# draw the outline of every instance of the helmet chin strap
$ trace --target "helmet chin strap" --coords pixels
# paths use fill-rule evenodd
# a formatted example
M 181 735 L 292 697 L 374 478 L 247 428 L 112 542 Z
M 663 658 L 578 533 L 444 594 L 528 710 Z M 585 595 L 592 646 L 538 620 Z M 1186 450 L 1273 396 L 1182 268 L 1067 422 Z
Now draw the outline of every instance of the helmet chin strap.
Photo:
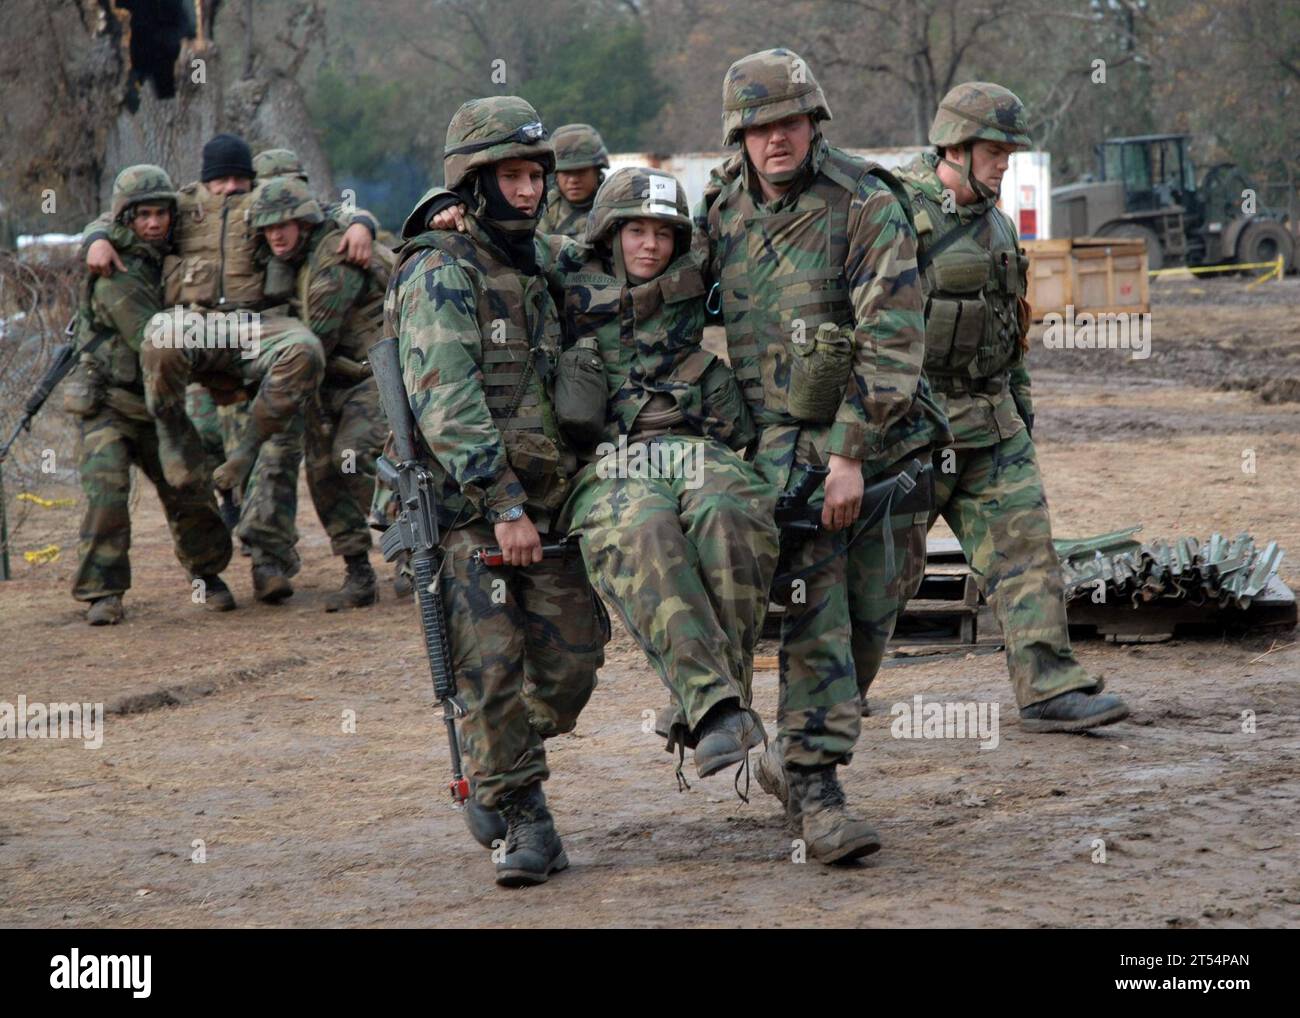
M 979 200 L 986 200 L 997 197 L 997 193 L 975 177 L 972 172 L 973 162 L 973 146 L 968 144 L 964 146 L 965 154 L 962 163 L 955 163 L 945 157 L 939 157 L 943 163 L 958 173 L 966 186 Z

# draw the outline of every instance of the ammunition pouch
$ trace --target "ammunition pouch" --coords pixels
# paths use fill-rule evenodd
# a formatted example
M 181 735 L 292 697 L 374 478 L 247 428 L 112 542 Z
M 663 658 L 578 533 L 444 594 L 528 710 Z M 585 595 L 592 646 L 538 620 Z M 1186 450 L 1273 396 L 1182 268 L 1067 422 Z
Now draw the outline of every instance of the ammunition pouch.
M 63 384 L 63 409 L 71 415 L 86 418 L 94 416 L 103 404 L 105 385 L 90 356 L 83 355 L 78 364 L 69 375 Z
M 270 302 L 287 302 L 294 294 L 296 286 L 297 268 L 277 257 L 271 257 L 267 264 L 264 281 L 264 296 Z
M 107 386 L 104 392 L 104 401 L 106 405 L 119 415 L 127 419 L 140 422 L 149 422 L 154 419 L 149 412 L 143 395 L 126 389 L 114 386 Z
M 787 408 L 790 415 L 807 423 L 822 424 L 831 422 L 843 400 L 851 373 L 854 353 L 851 329 L 824 322 L 812 338 L 793 343 L 794 354 L 791 363 Z
M 568 479 L 562 470 L 562 454 L 557 445 L 544 434 L 519 430 L 504 430 L 502 434 L 508 463 L 527 493 L 529 503 L 553 512 L 562 505 L 569 491 Z
M 585 337 L 559 354 L 554 382 L 554 408 L 559 426 L 563 432 L 578 448 L 587 449 L 597 444 L 605 433 L 608 404 L 608 393 L 603 360 L 594 339 Z

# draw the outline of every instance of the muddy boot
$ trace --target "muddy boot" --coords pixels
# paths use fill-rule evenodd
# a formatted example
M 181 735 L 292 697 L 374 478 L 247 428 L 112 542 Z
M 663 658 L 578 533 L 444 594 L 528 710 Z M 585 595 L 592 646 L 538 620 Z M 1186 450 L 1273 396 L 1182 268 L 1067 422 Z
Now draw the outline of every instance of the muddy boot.
M 751 712 L 741 707 L 737 700 L 728 700 L 718 704 L 709 710 L 697 729 L 694 756 L 698 777 L 704 778 L 745 760 L 749 750 L 761 744 L 765 738 L 762 726 Z
M 229 531 L 233 534 L 238 524 L 240 517 L 240 507 L 235 503 L 232 490 L 219 490 L 220 499 L 219 510 L 223 522 Z
M 496 864 L 496 884 L 507 887 L 517 887 L 545 883 L 551 873 L 567 868 L 569 863 L 547 807 L 540 781 L 524 788 L 512 790 L 501 797 L 497 805 L 507 824 L 504 853 Z
M 1020 709 L 1021 728 L 1028 732 L 1077 732 L 1117 722 L 1129 716 L 1129 707 L 1117 696 L 1073 690 Z
M 155 430 L 158 440 L 158 453 L 164 477 L 169 486 L 180 489 L 206 482 L 206 459 L 201 439 L 192 422 L 181 407 L 160 412 L 155 419 Z M 231 487 L 219 483 L 216 487 Z
M 220 576 L 213 574 L 205 576 L 197 576 L 193 578 L 203 583 L 203 599 L 201 603 L 205 610 L 220 612 L 235 610 L 236 604 L 232 593 Z
M 367 552 L 345 556 L 347 568 L 344 584 L 341 589 L 327 596 L 325 603 L 325 612 L 335 612 L 345 609 L 373 605 L 378 600 L 376 574 L 370 564 Z
M 792 827 L 796 830 L 800 830 L 801 818 L 796 805 L 793 809 L 789 801 L 788 779 L 783 759 L 782 741 L 778 738 L 770 741 L 763 754 L 757 755 L 754 765 L 755 774 L 761 787 L 780 802 Z
M 862 717 L 870 717 L 871 713 L 868 699 L 864 694 L 861 698 L 860 715 Z
M 507 822 L 500 811 L 481 805 L 471 791 L 471 796 L 464 806 L 465 821 L 473 839 L 484 848 L 493 849 L 497 843 L 505 840 L 507 836 Z
M 94 599 L 91 603 L 86 613 L 86 621 L 93 626 L 114 625 L 121 621 L 125 615 L 121 595 L 114 594 Z
M 796 802 L 801 813 L 802 836 L 810 856 L 826 864 L 849 861 L 876 852 L 881 846 L 879 835 L 870 824 L 848 814 L 845 807 L 845 795 L 835 773 L 835 764 L 811 768 L 792 768 L 788 770 L 790 799 Z
M 255 598 L 259 601 L 272 604 L 278 603 L 290 597 L 294 592 L 292 585 L 282 569 L 276 564 L 253 565 L 252 574 Z

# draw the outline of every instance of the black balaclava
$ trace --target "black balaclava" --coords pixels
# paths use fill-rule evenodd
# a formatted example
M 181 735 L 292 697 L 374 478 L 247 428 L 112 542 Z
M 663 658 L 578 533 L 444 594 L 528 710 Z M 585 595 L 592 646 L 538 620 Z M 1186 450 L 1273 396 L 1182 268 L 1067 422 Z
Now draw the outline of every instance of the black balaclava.
M 479 209 L 481 203 L 480 221 L 486 231 L 514 268 L 527 275 L 537 275 L 540 270 L 537 264 L 534 238 L 538 218 L 545 207 L 545 196 L 541 201 L 535 214 L 529 217 L 511 204 L 503 195 L 496 178 L 495 163 L 479 169 L 471 180 L 464 181 L 456 190 L 471 209 Z

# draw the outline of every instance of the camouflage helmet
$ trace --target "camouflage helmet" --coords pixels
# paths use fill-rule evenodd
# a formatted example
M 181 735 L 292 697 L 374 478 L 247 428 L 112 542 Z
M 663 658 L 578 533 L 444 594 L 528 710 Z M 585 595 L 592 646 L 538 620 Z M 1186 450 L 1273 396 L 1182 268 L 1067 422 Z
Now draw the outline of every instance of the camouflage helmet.
M 285 148 L 276 148 L 263 151 L 254 157 L 253 162 L 255 176 L 260 182 L 282 176 L 294 176 L 307 183 L 308 177 L 297 154 L 292 150 Z
M 472 170 L 504 160 L 516 158 L 532 159 L 542 164 L 545 173 L 551 173 L 555 167 L 555 152 L 539 116 L 527 100 L 514 96 L 496 96 L 467 101 L 457 110 L 448 127 L 444 149 L 445 186 L 450 190 L 461 184 Z
M 115 178 L 111 201 L 111 216 L 116 221 L 120 221 L 121 215 L 134 205 L 148 201 L 169 203 L 174 211 L 177 195 L 169 176 L 161 167 L 150 164 L 138 164 L 123 169 Z
M 929 131 L 929 143 L 939 148 L 955 147 L 977 139 L 1000 142 L 1029 147 L 1031 142 L 1026 123 L 1024 105 L 1015 94 L 1000 85 L 984 82 L 967 82 L 954 87 L 943 98 Z
M 314 224 L 322 222 L 325 215 L 310 192 L 306 183 L 293 176 L 273 178 L 260 185 L 254 197 L 250 212 L 252 226 L 258 229 L 291 220 L 301 220 Z
M 589 244 L 610 240 L 622 221 L 649 218 L 666 222 L 677 228 L 685 243 L 689 243 L 692 225 L 685 191 L 675 177 L 662 171 L 644 167 L 620 168 L 607 178 L 596 193 L 589 216 L 586 239 Z
M 610 166 L 608 153 L 601 137 L 594 127 L 584 124 L 568 124 L 557 128 L 552 136 L 555 152 L 555 169 L 559 171 L 578 170 L 591 167 L 606 168 Z
M 832 116 L 823 92 L 805 61 L 791 50 L 779 48 L 748 55 L 734 62 L 725 74 L 723 86 L 723 111 L 724 145 L 730 145 L 739 142 L 745 128 L 773 122 L 794 114 L 810 114 L 814 121 L 831 120 Z

